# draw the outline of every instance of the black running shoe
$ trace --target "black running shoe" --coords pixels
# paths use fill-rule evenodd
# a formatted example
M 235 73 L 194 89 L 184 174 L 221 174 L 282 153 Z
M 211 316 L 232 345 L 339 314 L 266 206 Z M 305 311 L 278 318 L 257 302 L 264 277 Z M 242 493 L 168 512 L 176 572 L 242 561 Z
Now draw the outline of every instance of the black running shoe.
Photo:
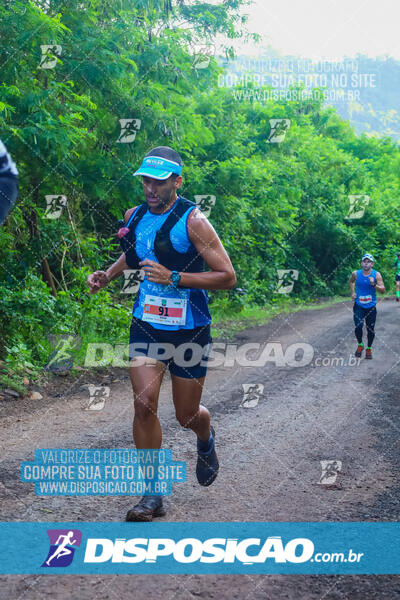
M 211 449 L 207 452 L 203 452 L 199 450 L 199 440 L 198 443 L 198 456 L 196 470 L 197 479 L 200 485 L 204 486 L 208 486 L 212 484 L 218 475 L 219 465 L 218 459 L 215 450 L 215 432 L 212 426 L 210 428 L 212 433 L 213 441 Z
M 145 496 L 141 498 L 138 504 L 134 506 L 131 510 L 129 510 L 126 516 L 126 521 L 143 521 L 147 522 L 152 521 L 153 517 L 159 517 L 164 516 L 166 512 L 163 506 L 163 500 L 161 496 Z

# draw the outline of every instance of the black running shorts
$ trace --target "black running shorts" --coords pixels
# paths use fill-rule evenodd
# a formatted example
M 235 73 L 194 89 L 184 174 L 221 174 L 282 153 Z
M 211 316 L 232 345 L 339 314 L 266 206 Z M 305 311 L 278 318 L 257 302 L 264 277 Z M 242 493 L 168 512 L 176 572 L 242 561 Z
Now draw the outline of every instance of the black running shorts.
M 156 329 L 149 323 L 133 317 L 130 329 L 129 354 L 129 359 L 145 356 L 162 362 L 167 365 L 171 373 L 183 378 L 194 379 L 205 377 L 207 370 L 208 355 L 212 339 L 210 333 L 210 324 L 191 329 L 167 330 Z

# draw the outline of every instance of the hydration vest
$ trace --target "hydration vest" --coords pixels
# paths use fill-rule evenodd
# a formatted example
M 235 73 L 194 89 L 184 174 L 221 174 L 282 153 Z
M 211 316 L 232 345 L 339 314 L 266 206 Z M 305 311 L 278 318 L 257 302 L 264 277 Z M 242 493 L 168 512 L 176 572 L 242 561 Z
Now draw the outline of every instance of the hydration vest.
M 170 237 L 170 232 L 188 209 L 197 204 L 179 196 L 171 212 L 160 229 L 156 233 L 154 244 L 154 252 L 159 263 L 169 269 L 184 272 L 201 272 L 205 270 L 205 263 L 203 259 L 192 244 L 186 253 L 177 252 L 173 246 Z M 123 221 L 119 221 L 122 226 L 118 233 L 121 247 L 125 255 L 127 265 L 132 269 L 138 269 L 140 260 L 136 251 L 136 235 L 135 231 L 138 224 L 145 214 L 149 209 L 147 204 L 142 204 L 133 214 L 125 226 Z

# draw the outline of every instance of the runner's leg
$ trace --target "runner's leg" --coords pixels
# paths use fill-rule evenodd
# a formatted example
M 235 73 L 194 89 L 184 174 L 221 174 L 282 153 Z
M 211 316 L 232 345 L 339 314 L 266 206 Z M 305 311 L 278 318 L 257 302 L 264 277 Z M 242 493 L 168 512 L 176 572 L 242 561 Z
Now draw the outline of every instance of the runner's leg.
M 372 307 L 368 312 L 365 319 L 366 323 L 367 331 L 368 344 L 368 348 L 370 348 L 373 342 L 375 335 L 374 329 L 376 320 L 377 310 L 376 312 L 376 307 Z
M 171 373 L 173 400 L 176 413 L 176 417 L 181 426 L 192 429 L 201 441 L 208 441 L 210 434 L 210 414 L 206 407 L 202 406 L 200 403 L 205 377 L 195 379 L 183 378 Z
M 163 362 L 157 361 L 152 365 L 146 364 L 150 360 L 146 357 L 139 357 L 132 360 L 130 364 L 130 375 L 134 396 L 134 406 L 133 437 L 137 449 L 148 448 L 157 449 L 161 447 L 162 435 L 160 423 L 157 415 L 158 401 L 161 384 L 166 367 Z
M 354 303 L 353 312 L 355 328 L 355 335 L 359 344 L 362 344 L 363 330 L 364 313 L 364 309 L 360 306 L 358 304 Z
M 182 426 L 193 430 L 197 435 L 197 457 L 196 474 L 199 484 L 203 486 L 207 486 L 211 485 L 217 476 L 219 468 L 219 464 L 215 448 L 215 431 L 210 425 L 210 414 L 208 410 L 200 404 L 202 390 L 205 377 L 195 379 L 183 378 L 171 373 L 173 389 L 173 399 L 175 407 L 177 419 Z
M 157 414 L 159 393 L 166 366 L 162 362 L 153 360 L 150 366 L 148 357 L 138 357 L 131 360 L 130 365 L 130 375 L 134 396 L 134 406 L 133 437 L 137 449 L 157 449 L 161 448 L 162 433 Z M 126 514 L 126 521 L 152 521 L 153 517 L 165 516 L 162 496 L 152 495 L 146 495 Z

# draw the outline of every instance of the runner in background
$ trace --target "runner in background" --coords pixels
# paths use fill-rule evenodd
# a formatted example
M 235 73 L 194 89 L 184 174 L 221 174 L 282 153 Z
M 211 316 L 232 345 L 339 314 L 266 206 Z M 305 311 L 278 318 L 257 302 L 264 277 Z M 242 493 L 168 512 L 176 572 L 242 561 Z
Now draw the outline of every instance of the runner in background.
M 0 225 L 4 222 L 15 203 L 18 193 L 18 171 L 15 164 L 2 141 L 0 139 Z
M 349 281 L 351 296 L 355 301 L 353 309 L 355 329 L 355 335 L 358 342 L 358 346 L 354 356 L 361 357 L 364 347 L 363 340 L 363 324 L 365 319 L 367 331 L 367 345 L 365 359 L 372 359 L 372 352 L 371 347 L 375 336 L 376 308 L 377 299 L 376 296 L 376 290 L 383 294 L 385 289 L 381 274 L 372 268 L 374 261 L 373 256 L 367 253 L 362 257 L 361 262 L 362 269 L 353 272 Z
M 400 292 L 400 253 L 397 253 L 397 258 L 396 258 L 394 263 L 394 267 L 396 270 L 395 278 L 396 286 L 396 301 L 399 302 Z
M 151 150 L 144 159 L 141 167 L 134 175 L 141 175 L 146 203 L 126 211 L 124 225 L 118 233 L 124 253 L 107 271 L 97 271 L 89 276 L 88 283 L 93 294 L 128 269 L 143 269 L 145 273 L 133 310 L 133 317 L 130 332 L 130 374 L 134 397 L 133 437 L 137 449 L 160 449 L 162 441 L 162 432 L 157 413 L 160 388 L 165 370 L 169 367 L 172 383 L 172 395 L 177 419 L 181 426 L 193 430 L 197 437 L 197 460 L 196 473 L 199 484 L 207 487 L 215 480 L 219 467 L 214 441 L 216 432 L 210 425 L 210 412 L 200 403 L 207 367 L 207 351 L 211 342 L 207 290 L 231 289 L 236 283 L 236 276 L 230 260 L 213 227 L 194 203 L 180 196 L 182 161 L 180 155 L 171 148 L 162 146 Z M 127 521 L 150 521 L 153 517 L 165 515 L 162 496 L 145 496 L 126 514 Z

